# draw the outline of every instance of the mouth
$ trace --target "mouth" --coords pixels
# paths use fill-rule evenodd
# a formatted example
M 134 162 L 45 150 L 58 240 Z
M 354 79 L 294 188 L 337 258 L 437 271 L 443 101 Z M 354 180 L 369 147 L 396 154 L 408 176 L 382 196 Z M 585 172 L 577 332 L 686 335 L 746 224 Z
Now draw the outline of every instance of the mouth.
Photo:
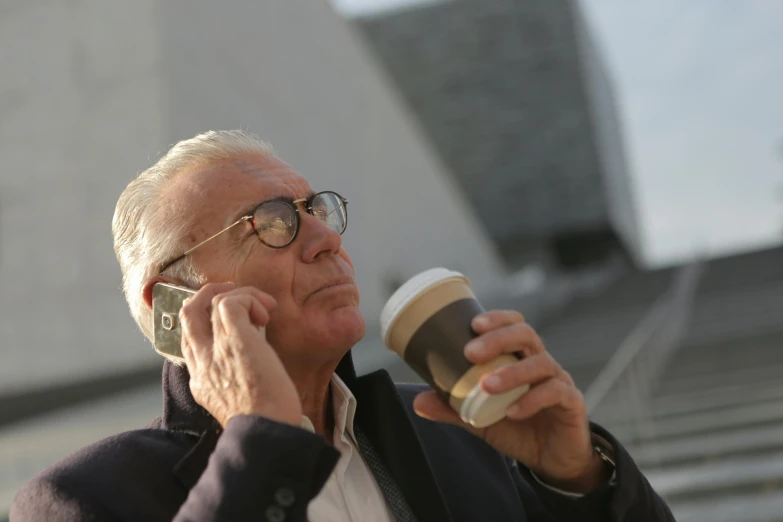
M 352 278 L 345 278 L 337 279 L 329 282 L 326 284 L 320 287 L 309 295 L 308 298 L 320 293 L 331 290 L 336 290 L 355 285 Z

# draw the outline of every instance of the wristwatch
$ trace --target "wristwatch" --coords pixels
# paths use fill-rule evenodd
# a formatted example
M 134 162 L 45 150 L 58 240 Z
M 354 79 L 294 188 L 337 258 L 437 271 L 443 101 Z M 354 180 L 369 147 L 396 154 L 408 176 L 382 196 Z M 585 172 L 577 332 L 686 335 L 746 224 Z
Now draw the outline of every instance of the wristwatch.
M 610 443 L 595 433 L 591 433 L 591 439 L 594 450 L 609 468 L 614 472 L 616 468 L 614 449 Z

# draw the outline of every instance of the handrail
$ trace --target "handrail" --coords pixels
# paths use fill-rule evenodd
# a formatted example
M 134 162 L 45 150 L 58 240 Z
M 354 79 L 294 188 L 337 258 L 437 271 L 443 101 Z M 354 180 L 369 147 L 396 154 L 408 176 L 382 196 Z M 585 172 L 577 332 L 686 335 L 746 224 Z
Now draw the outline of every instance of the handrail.
M 645 397 L 651 390 L 665 364 L 679 345 L 685 324 L 689 315 L 694 295 L 703 266 L 702 262 L 692 262 L 679 270 L 667 291 L 655 301 L 643 318 L 624 340 L 584 394 L 588 415 L 593 414 L 613 389 L 617 387 L 623 377 L 629 377 L 629 385 L 634 388 L 632 395 L 637 397 L 642 393 Z M 663 342 L 654 342 L 659 334 L 663 336 Z

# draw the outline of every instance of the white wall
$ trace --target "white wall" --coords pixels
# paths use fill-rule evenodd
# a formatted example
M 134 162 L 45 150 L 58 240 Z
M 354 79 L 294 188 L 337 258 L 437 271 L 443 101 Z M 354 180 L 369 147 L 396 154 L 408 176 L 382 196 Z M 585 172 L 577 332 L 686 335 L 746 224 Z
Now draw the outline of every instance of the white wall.
M 210 128 L 247 128 L 275 144 L 281 156 L 307 176 L 316 188 L 333 188 L 350 199 L 350 226 L 344 241 L 355 262 L 367 322 L 373 327 L 388 291 L 384 282 L 389 277 L 405 278 L 431 266 L 443 265 L 466 271 L 480 292 L 496 287 L 504 272 L 475 219 L 462 211 L 466 207 L 394 92 L 388 87 L 346 22 L 332 12 L 325 0 L 291 0 L 271 2 L 232 1 L 228 2 L 148 0 L 125 3 L 90 1 L 73 4 L 40 2 L 0 8 L 0 227 L 0 392 L 39 385 L 47 379 L 71 379 L 117 367 L 149 363 L 155 357 L 128 315 L 119 289 L 120 275 L 111 247 L 110 221 L 116 199 L 127 182 L 173 142 Z
M 35 386 L 50 378 L 70 379 L 112 368 L 155 361 L 152 351 L 143 343 L 127 313 L 124 299 L 119 291 L 120 273 L 112 249 L 110 223 L 117 196 L 138 169 L 142 168 L 161 144 L 161 78 L 156 37 L 152 0 L 123 3 L 93 0 L 77 2 L 5 2 L 0 12 L 0 238 L 0 391 Z

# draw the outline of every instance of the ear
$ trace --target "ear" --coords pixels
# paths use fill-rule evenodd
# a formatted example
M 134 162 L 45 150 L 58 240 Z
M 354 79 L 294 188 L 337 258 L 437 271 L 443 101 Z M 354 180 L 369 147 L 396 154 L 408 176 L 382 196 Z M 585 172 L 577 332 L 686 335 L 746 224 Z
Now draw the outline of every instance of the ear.
M 184 284 L 178 279 L 163 275 L 158 275 L 144 282 L 142 291 L 143 293 L 143 300 L 146 306 L 150 309 L 152 309 L 152 293 L 154 285 L 158 283 L 164 282 L 181 286 Z

